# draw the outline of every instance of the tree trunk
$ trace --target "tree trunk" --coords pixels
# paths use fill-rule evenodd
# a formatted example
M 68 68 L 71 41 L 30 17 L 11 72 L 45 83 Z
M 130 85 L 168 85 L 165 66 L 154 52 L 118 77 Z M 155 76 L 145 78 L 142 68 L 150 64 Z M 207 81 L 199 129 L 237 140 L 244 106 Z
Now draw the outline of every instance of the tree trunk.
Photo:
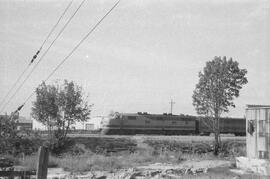
M 216 130 L 214 134 L 215 136 L 214 152 L 214 155 L 218 155 L 220 143 L 219 138 L 219 132 L 217 131 Z
M 217 156 L 219 152 L 220 142 L 220 132 L 219 121 L 219 117 L 218 117 L 216 112 L 215 124 L 215 128 L 214 133 L 215 137 L 214 135 L 215 139 L 214 148 L 214 155 L 215 155 Z
M 68 123 L 64 132 L 63 138 L 65 139 L 70 126 L 70 121 L 68 119 Z

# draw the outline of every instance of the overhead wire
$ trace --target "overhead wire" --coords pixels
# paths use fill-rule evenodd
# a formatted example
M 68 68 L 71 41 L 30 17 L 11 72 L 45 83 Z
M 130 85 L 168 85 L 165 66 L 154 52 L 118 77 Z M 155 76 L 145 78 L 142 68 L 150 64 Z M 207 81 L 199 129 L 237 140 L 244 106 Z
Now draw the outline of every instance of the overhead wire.
M 58 19 L 56 23 L 52 28 L 42 43 L 39 49 L 32 58 L 30 62 L 19 76 L 8 91 L 8 92 L 4 97 L 1 102 L 0 107 L 3 105 L 7 98 L 13 90 L 14 88 L 21 79 L 25 73 L 29 68 L 38 56 L 46 42 L 49 38 L 60 22 L 63 17 L 66 13 L 67 11 L 70 7 L 73 2 L 73 0 L 71 0 L 69 4 L 67 5 L 65 9 L 61 15 Z
M 110 9 L 94 26 L 90 30 L 79 42 L 68 54 L 56 67 L 47 77 L 45 80 L 42 81 L 46 82 L 61 66 L 79 47 L 89 36 L 99 25 L 116 7 L 119 4 L 120 0 L 118 0 Z M 17 108 L 15 112 L 16 112 L 20 111 L 25 104 L 35 93 L 35 91 L 33 91 L 26 99 L 22 105 Z
M 67 7 L 66 7 L 64 11 L 60 17 L 57 22 L 53 27 L 43 42 L 41 46 L 41 50 L 42 48 L 53 32 L 57 26 L 58 25 L 65 14 L 70 7 L 73 2 L 73 0 L 71 0 Z
M 1 109 L 0 112 L 1 113 L 3 112 L 6 107 L 10 102 L 12 99 L 22 87 L 29 78 L 34 71 L 42 60 L 43 60 L 44 57 L 48 52 L 55 42 L 63 32 L 74 17 L 82 6 L 86 0 L 83 0 L 74 12 L 70 17 L 68 20 L 61 29 L 49 46 L 34 66 L 30 72 L 18 87 L 13 94 Z

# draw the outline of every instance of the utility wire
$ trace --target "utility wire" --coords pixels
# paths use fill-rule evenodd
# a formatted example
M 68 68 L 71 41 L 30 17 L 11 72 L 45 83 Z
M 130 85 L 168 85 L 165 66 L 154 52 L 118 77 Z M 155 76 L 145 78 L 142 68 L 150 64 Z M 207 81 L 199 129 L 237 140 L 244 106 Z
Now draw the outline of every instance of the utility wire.
M 48 76 L 44 81 L 45 82 L 54 74 L 67 59 L 76 51 L 79 47 L 89 36 L 99 25 L 113 10 L 118 4 L 119 4 L 120 0 L 118 0 L 106 14 L 95 24 L 93 28 L 91 28 L 91 29 L 79 42 L 65 58 L 59 63 L 56 67 Z M 16 111 L 14 112 L 16 112 L 20 111 L 25 104 L 35 93 L 35 91 L 33 91 L 26 99 L 22 105 L 18 107 Z
M 48 52 L 55 42 L 66 28 L 71 21 L 77 13 L 82 6 L 83 4 L 86 0 L 83 0 L 72 15 L 65 24 L 59 32 L 55 38 L 51 43 L 50 45 L 43 54 L 38 61 L 34 66 L 30 72 L 19 86 L 13 94 L 5 104 L 2 108 L 0 112 L 1 114 L 3 111 L 10 102 L 11 100 L 17 93 L 22 87 L 31 75 L 35 69 L 36 69 L 39 64 L 43 59 L 44 57 Z
M 0 103 L 0 107 L 3 105 L 7 98 L 10 94 L 12 90 L 16 85 L 18 82 L 22 77 L 28 69 L 30 65 L 30 63 L 19 76 L 15 82 L 9 90 L 7 94 L 6 94 L 2 100 L 1 105 Z
M 7 94 L 4 97 L 0 105 L 1 106 L 3 105 L 7 98 L 10 94 L 13 89 L 17 84 L 34 61 L 37 57 L 38 55 L 41 51 L 44 45 L 55 29 L 67 11 L 71 5 L 73 1 L 73 0 L 70 1 L 70 2 L 63 12 L 59 18 L 57 22 L 50 31 L 43 42 L 39 49 L 36 53 L 32 58 L 30 62 L 26 67 L 22 73 L 21 73 L 12 86 L 9 90 Z
M 40 49 L 42 49 L 44 45 L 51 35 L 61 20 L 69 8 L 73 2 L 73 0 L 71 0 L 67 7 L 66 7 L 64 11 L 60 17 L 57 22 L 53 27 L 43 42 Z

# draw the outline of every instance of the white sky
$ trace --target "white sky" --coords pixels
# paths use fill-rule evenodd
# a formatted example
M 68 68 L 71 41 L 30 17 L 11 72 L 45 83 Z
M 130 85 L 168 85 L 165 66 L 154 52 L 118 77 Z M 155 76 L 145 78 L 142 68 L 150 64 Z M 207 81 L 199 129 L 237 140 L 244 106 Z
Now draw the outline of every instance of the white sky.
M 192 96 L 195 85 L 198 81 L 198 72 L 203 69 L 206 61 L 212 60 L 214 56 L 224 56 L 231 57 L 240 63 L 240 67 L 248 69 L 248 77 L 249 83 L 241 90 L 239 98 L 235 100 L 236 108 L 232 109 L 227 116 L 243 117 L 246 104 L 270 104 L 270 58 L 270 32 L 270 1 L 235 1 L 205 0 L 201 1 L 171 0 L 122 0 L 119 5 L 76 52 L 57 72 L 49 81 L 51 82 L 57 79 L 66 79 L 73 80 L 84 88 L 85 93 L 89 94 L 89 102 L 94 104 L 93 115 L 105 115 L 111 110 L 122 112 L 133 112 L 144 111 L 152 113 L 158 113 L 169 112 L 170 107 L 169 102 L 171 98 L 176 102 L 173 109 L 174 114 L 196 114 L 192 102 Z M 26 66 L 66 6 L 70 1 L 58 0 L 16 0 L 0 0 L 0 101 Z M 92 26 L 97 22 L 116 1 L 110 0 L 87 0 L 81 9 L 64 32 L 45 57 L 31 77 L 6 109 L 8 113 L 15 110 L 52 70 L 69 52 Z M 21 112 L 22 116 L 30 116 L 32 101 L 36 98 L 31 98 Z M 77 0 L 64 19 L 66 20 L 79 4 L 80 0 Z M 43 51 L 49 46 L 48 42 Z

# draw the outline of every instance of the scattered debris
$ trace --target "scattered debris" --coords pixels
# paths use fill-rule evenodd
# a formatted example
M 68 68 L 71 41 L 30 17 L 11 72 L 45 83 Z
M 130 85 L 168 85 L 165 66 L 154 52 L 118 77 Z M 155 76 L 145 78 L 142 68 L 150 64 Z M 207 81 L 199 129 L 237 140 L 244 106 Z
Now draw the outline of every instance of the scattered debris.
M 238 168 L 245 171 L 246 172 L 252 172 L 261 175 L 270 176 L 270 162 L 269 160 L 261 159 L 255 159 L 244 157 L 236 157 L 236 164 L 237 168 Z
M 56 173 L 51 173 L 51 171 L 49 171 L 49 173 L 48 178 L 59 179 L 112 179 L 116 178 L 123 179 L 135 179 L 156 178 L 179 178 L 180 176 L 187 175 L 196 175 L 200 174 L 205 173 L 207 172 L 207 168 L 181 168 L 167 169 L 169 168 L 161 169 L 144 169 L 131 168 L 127 169 L 122 169 L 114 173 L 101 172 L 99 173 L 90 172 L 82 174 L 73 174 L 64 172 L 63 170 L 61 173 L 59 169 Z
M 13 166 L 13 161 L 6 158 L 0 158 L 0 168 L 8 168 Z

